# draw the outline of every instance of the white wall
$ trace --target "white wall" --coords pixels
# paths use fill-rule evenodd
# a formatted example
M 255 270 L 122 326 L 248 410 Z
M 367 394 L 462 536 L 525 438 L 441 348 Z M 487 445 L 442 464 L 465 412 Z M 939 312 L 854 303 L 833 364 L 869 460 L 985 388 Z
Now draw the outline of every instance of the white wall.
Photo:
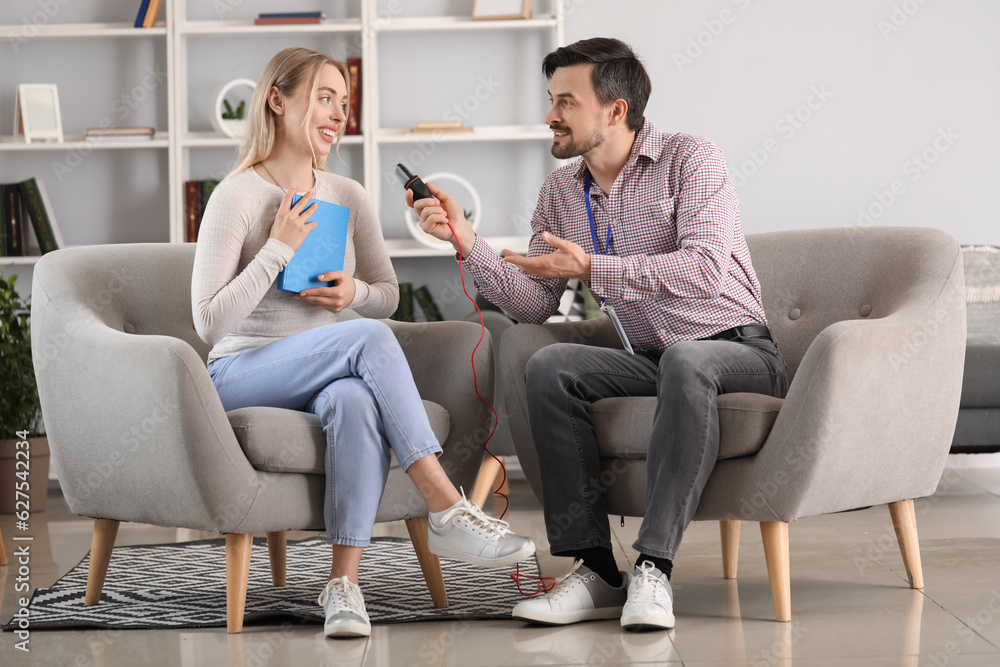
M 810 0 L 620 0 L 616 2 L 568 0 L 567 42 L 599 35 L 627 39 L 645 60 L 654 84 L 647 114 L 662 130 L 698 132 L 722 147 L 738 187 L 745 232 L 858 224 L 859 208 L 872 210 L 860 224 L 936 226 L 951 232 L 960 242 L 1000 244 L 1000 221 L 995 204 L 1000 166 L 1000 41 L 995 34 L 1000 23 L 1000 3 L 990 0 L 847 0 L 820 3 Z M 925 153 L 930 164 L 919 167 L 912 159 Z M 798 128 L 783 119 L 799 114 Z

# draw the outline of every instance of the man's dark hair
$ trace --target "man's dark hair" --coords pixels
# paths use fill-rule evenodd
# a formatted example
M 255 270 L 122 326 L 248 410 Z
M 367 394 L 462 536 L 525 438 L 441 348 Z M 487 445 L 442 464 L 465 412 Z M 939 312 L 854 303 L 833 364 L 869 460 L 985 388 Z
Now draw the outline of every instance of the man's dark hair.
M 621 98 L 628 104 L 627 125 L 632 131 L 639 131 L 642 127 L 644 110 L 651 91 L 651 82 L 643 65 L 629 45 L 615 38 L 592 38 L 579 41 L 551 52 L 543 60 L 542 68 L 546 78 L 551 79 L 556 69 L 583 63 L 596 63 L 592 76 L 592 84 L 601 105 L 608 105 Z

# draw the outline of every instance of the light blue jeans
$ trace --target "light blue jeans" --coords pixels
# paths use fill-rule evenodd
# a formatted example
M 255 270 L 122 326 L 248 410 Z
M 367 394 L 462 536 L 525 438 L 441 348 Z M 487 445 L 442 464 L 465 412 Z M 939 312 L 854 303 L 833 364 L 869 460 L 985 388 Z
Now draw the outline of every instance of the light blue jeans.
M 390 452 L 394 452 L 404 471 L 417 459 L 443 451 L 432 431 L 408 364 L 395 336 L 385 323 L 367 318 L 336 323 L 301 332 L 257 348 L 249 349 L 214 361 L 207 367 L 226 411 L 258 405 L 310 412 L 320 417 L 328 445 L 325 452 L 326 490 L 324 513 L 327 531 L 334 544 L 367 547 L 390 465 Z

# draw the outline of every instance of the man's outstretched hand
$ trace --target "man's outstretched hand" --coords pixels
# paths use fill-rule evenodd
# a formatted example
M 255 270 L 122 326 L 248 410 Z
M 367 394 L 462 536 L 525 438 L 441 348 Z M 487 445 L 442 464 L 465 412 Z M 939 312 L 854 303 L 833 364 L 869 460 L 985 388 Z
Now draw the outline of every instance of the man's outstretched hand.
M 526 257 L 505 249 L 501 253 L 505 261 L 515 266 L 526 273 L 542 277 L 571 278 L 578 278 L 584 280 L 589 280 L 591 276 L 591 257 L 577 244 L 555 236 L 548 232 L 543 232 L 542 239 L 549 245 L 556 249 L 553 252 L 535 257 Z

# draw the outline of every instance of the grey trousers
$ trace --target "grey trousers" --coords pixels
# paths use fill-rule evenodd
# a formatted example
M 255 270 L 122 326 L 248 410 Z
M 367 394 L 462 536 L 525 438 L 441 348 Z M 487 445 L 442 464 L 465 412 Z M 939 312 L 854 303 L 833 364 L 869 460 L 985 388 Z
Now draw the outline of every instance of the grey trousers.
M 594 547 L 612 548 L 607 507 L 598 480 L 602 474 L 589 405 L 603 398 L 629 396 L 658 396 L 657 405 L 647 456 L 647 507 L 634 549 L 646 555 L 674 559 L 684 531 L 693 516 L 718 455 L 719 437 L 716 395 L 731 392 L 752 392 L 784 397 L 788 385 L 785 364 L 774 342 L 759 338 L 737 338 L 731 341 L 712 340 L 681 341 L 661 352 L 638 352 L 633 356 L 622 350 L 574 344 L 553 344 L 533 354 L 525 369 L 529 419 L 541 477 L 544 513 L 552 555 L 571 555 L 579 550 Z M 582 508 L 567 522 L 567 507 Z

